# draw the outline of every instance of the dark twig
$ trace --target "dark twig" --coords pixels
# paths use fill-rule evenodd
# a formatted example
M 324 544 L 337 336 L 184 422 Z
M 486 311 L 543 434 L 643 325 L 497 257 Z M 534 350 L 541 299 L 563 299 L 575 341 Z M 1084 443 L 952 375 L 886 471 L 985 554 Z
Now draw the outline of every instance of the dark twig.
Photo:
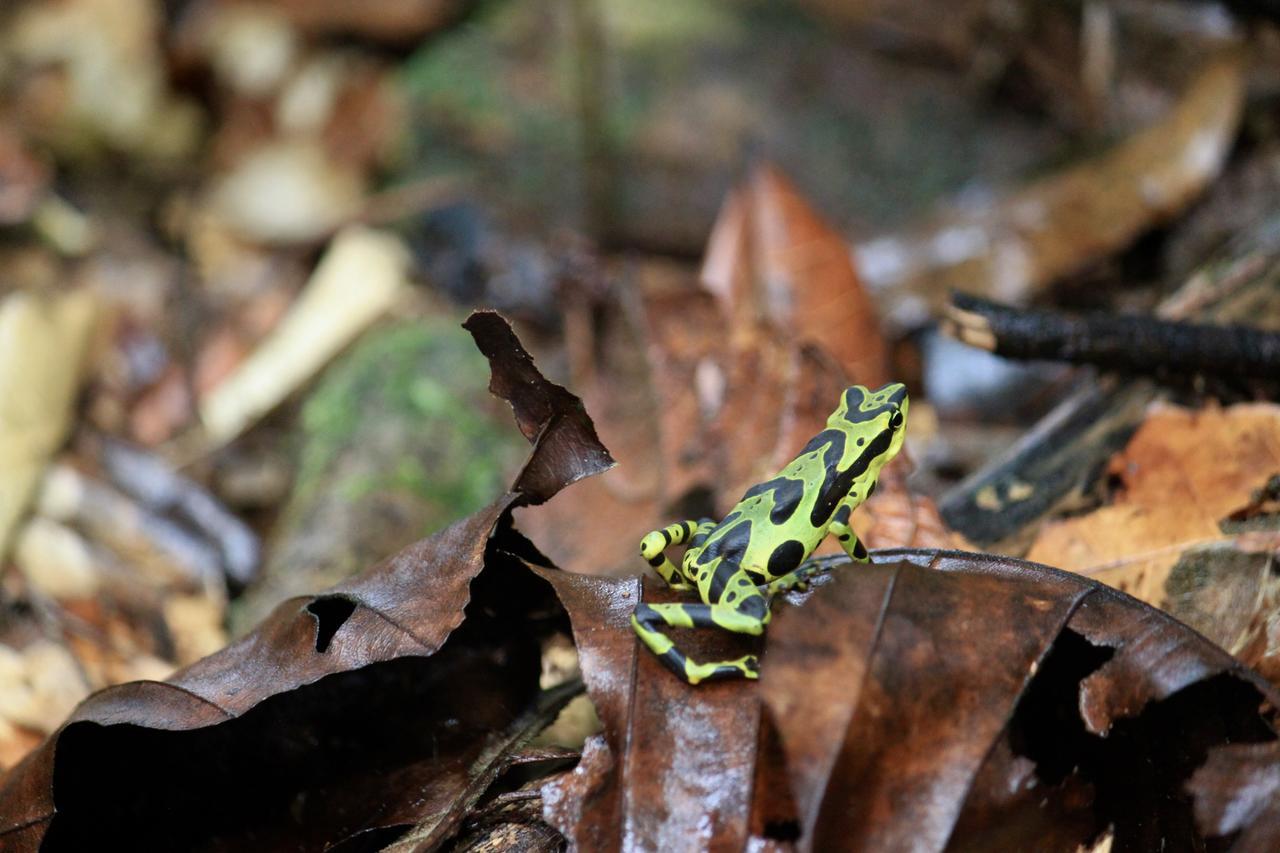
M 1280 375 L 1280 334 L 1244 325 L 1221 325 L 1167 321 L 1148 316 L 1093 313 L 1074 317 L 1053 311 L 1017 309 L 963 293 L 953 293 L 943 321 L 943 329 L 959 340 L 1009 358 L 1052 360 L 1094 364 L 1110 369 L 1142 373 L 1169 373 L 1240 377 L 1275 378 Z

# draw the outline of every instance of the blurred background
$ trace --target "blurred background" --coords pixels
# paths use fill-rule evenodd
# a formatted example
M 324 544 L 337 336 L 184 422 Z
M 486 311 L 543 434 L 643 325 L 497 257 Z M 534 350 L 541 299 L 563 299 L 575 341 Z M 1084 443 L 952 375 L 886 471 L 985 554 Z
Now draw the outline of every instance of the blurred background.
M 1166 313 L 1192 273 L 1268 221 L 1280 176 L 1277 142 L 1280 40 L 1270 5 L 1122 0 L 798 0 L 791 2 L 652 0 L 7 0 L 0 15 L 0 767 L 13 764 L 91 690 L 127 679 L 159 677 L 220 647 L 288 597 L 321 589 L 494 500 L 529 453 L 504 404 L 487 395 L 488 367 L 459 323 L 472 308 L 495 308 L 513 320 L 544 372 L 582 396 L 620 467 L 516 521 L 561 565 L 576 572 L 639 573 L 634 542 L 668 520 L 716 513 L 813 434 L 844 383 L 905 380 L 912 389 L 910 456 L 886 504 L 863 525 L 870 544 L 972 544 L 1025 553 L 1017 532 L 972 524 L 965 502 L 996 509 L 968 482 L 1065 397 L 1094 386 L 1093 375 L 1046 363 L 1015 365 L 941 335 L 936 327 L 953 287 L 1009 303 Z M 1219 396 L 1249 400 L 1257 387 L 1227 382 Z M 1106 456 L 1076 466 L 1095 475 Z

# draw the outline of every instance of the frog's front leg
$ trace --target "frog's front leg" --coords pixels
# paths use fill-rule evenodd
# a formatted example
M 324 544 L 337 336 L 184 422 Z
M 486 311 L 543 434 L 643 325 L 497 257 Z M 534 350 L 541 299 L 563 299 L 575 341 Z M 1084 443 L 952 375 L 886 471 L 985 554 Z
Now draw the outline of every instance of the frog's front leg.
M 737 633 L 759 636 L 770 619 L 767 601 L 754 592 L 732 604 L 689 604 L 679 603 L 639 604 L 632 618 L 633 628 L 644 643 L 670 670 L 692 684 L 734 678 L 757 679 L 759 674 L 758 658 L 753 654 L 733 660 L 700 663 L 686 656 L 662 630 L 661 626 L 693 628 L 721 628 Z
M 853 562 L 869 563 L 869 552 L 848 524 L 852 510 L 852 503 L 844 502 L 838 507 L 828 531 L 835 536 L 841 547 Z
M 808 587 L 808 582 L 826 570 L 821 564 L 811 561 L 807 561 L 796 569 L 773 580 L 757 587 L 760 592 L 770 598 L 778 594 L 792 590 L 805 591 Z
M 851 503 L 843 503 L 838 507 L 828 531 L 835 536 L 841 547 L 852 561 L 862 563 L 869 562 L 869 553 L 848 524 L 852 507 Z M 808 560 L 794 570 L 758 587 L 763 594 L 770 597 L 793 589 L 805 591 L 811 579 L 826 570 L 821 564 Z
M 668 586 L 676 590 L 689 590 L 693 586 L 665 553 L 666 548 L 683 544 L 699 533 L 705 533 L 714 528 L 714 522 L 709 519 L 704 519 L 699 522 L 688 520 L 670 525 L 665 528 L 652 531 L 643 538 L 640 545 L 640 554 L 653 567 Z

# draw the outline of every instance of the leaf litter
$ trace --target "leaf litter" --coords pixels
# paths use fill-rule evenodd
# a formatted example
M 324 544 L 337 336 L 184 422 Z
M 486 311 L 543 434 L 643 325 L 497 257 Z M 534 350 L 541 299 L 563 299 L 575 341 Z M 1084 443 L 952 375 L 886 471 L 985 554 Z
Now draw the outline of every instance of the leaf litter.
M 512 507 L 549 501 L 563 487 L 613 464 L 578 397 L 543 378 L 504 320 L 479 312 L 466 324 L 493 367 L 492 390 L 507 399 L 534 450 L 511 490 L 486 508 L 324 593 L 286 601 L 248 637 L 161 682 L 137 682 L 104 690 L 83 703 L 60 730 L 6 777 L 0 790 L 0 842 L 8 849 L 66 849 L 120 838 L 134 849 L 324 848 L 351 839 L 346 848 L 436 849 L 456 833 L 527 740 L 575 690 L 572 681 L 550 691 L 539 690 L 540 639 L 572 629 L 584 683 L 603 724 L 571 774 L 553 773 L 540 792 L 544 819 L 578 849 L 823 849 L 826 842 L 977 850 L 997 839 L 1040 839 L 1044 849 L 1072 850 L 1111 831 L 1114 849 L 1147 849 L 1159 836 L 1173 849 L 1199 849 L 1206 839 L 1237 832 L 1263 846 L 1280 841 L 1274 810 L 1256 804 L 1271 779 L 1277 693 L 1266 681 L 1173 619 L 1090 579 L 1016 560 L 955 552 L 905 549 L 878 552 L 873 566 L 854 567 L 829 557 L 830 572 L 804 594 L 789 593 L 765 639 L 761 681 L 690 686 L 672 677 L 636 643 L 627 618 L 638 601 L 673 597 L 651 579 L 593 577 L 557 571 L 511 523 Z M 687 641 L 693 654 L 712 655 L 756 640 L 696 631 Z

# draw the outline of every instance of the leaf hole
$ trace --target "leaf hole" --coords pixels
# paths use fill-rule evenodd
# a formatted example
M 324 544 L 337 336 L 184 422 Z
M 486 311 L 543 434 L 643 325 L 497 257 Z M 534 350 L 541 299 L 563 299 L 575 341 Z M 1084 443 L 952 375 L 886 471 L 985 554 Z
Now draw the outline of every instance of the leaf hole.
M 800 823 L 796 820 L 767 821 L 764 826 L 764 836 L 769 839 L 784 842 L 794 842 L 799 840 L 801 834 Z
M 355 602 L 343 596 L 325 596 L 314 599 L 305 609 L 315 617 L 317 623 L 315 649 L 319 653 L 326 653 L 334 636 L 355 610 Z

